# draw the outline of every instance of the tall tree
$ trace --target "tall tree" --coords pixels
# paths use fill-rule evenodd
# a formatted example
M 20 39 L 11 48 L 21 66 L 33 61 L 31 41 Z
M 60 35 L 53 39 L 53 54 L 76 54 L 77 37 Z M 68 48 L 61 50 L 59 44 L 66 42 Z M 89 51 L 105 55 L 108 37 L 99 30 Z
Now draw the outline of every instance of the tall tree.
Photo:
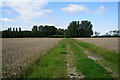
M 72 37 L 76 37 L 77 35 L 77 31 L 78 25 L 77 21 L 73 21 L 69 24 L 68 29 L 68 33 L 69 35 L 67 36 Z
M 35 25 L 34 27 L 33 25 L 32 32 L 33 37 L 37 37 L 37 33 L 38 33 L 37 29 L 37 25 Z
M 43 25 L 40 25 L 38 28 L 39 37 L 43 37 L 44 36 L 43 31 Z
M 69 24 L 68 29 L 68 36 L 71 37 L 91 37 L 89 36 L 93 35 L 92 27 L 93 27 L 90 21 L 81 21 L 81 23 L 78 22 L 80 21 L 73 21 Z
M 93 32 L 92 27 L 93 27 L 90 21 L 81 21 L 81 23 L 79 27 L 79 31 L 80 29 L 79 33 L 81 37 L 91 37 L 92 34 L 93 36 Z
M 23 36 L 22 33 L 20 26 L 19 28 L 18 37 L 22 37 Z
M 45 36 L 51 36 L 56 34 L 57 28 L 53 27 L 55 26 L 50 26 L 46 25 L 43 27 L 43 32 Z

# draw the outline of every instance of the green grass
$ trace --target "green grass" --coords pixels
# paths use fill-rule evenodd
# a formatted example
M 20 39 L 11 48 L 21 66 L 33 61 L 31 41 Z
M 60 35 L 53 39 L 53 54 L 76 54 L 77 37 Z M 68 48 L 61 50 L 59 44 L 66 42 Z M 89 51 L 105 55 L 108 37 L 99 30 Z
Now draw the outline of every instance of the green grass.
M 98 64 L 105 65 L 103 66 L 109 69 L 111 69 L 111 71 L 110 72 L 113 77 L 116 78 L 118 77 L 118 73 L 119 69 L 118 68 L 120 65 L 120 58 L 117 57 L 120 57 L 120 54 L 113 51 L 111 51 L 107 49 L 101 47 L 88 43 L 76 40 L 75 40 L 77 44 L 78 42 L 79 46 L 80 46 L 84 49 L 82 50 L 88 50 L 92 53 L 90 53 L 86 55 L 98 56 L 104 58 L 102 60 L 98 60 L 96 61 Z M 112 70 L 112 74 L 111 72 Z
M 25 78 L 68 78 L 67 71 L 66 60 L 65 56 L 70 53 L 65 52 L 68 50 L 71 50 L 73 51 L 73 55 L 75 56 L 74 60 L 75 60 L 74 66 L 76 66 L 76 67 L 78 71 L 78 72 L 82 72 L 82 73 L 85 77 L 86 78 L 112 78 L 112 77 L 109 72 L 104 69 L 104 67 L 103 67 L 99 64 L 93 60 L 87 57 L 87 56 L 81 48 L 80 46 L 83 46 L 88 49 L 91 49 L 88 47 L 91 47 L 94 45 L 89 45 L 89 43 L 87 47 L 87 44 L 84 45 L 83 42 L 81 45 L 81 42 L 77 42 L 77 41 L 73 39 L 69 39 L 68 38 L 64 39 L 55 47 L 49 51 L 39 60 L 33 64 L 27 73 L 22 76 Z M 103 56 L 107 57 L 109 56 L 107 56 L 103 54 Z M 114 61 L 114 58 L 110 57 L 109 58 L 112 58 Z M 68 48 L 67 46 L 69 46 L 69 49 Z M 112 54 L 113 56 L 113 53 L 109 53 Z M 97 55 L 99 53 L 98 51 Z M 113 57 L 115 57 L 114 55 Z M 108 60 L 110 59 L 106 59 Z
M 120 56 L 120 54 L 116 53 L 116 52 L 105 49 L 106 48 L 99 47 L 95 45 L 88 43 L 80 41 L 76 41 L 79 45 L 93 52 L 102 57 L 109 62 L 116 64 L 118 64 L 118 62 L 120 62 L 120 59 L 117 57 Z M 120 64 L 120 63 L 119 63 L 119 64 Z
M 67 72 L 65 60 L 65 56 L 63 56 L 67 53 L 65 52 L 66 50 L 66 41 L 65 39 L 61 41 L 56 47 L 52 49 L 38 61 L 37 62 L 36 64 L 32 65 L 32 66 L 27 74 L 22 77 L 26 78 L 65 78 L 67 77 L 66 73 L 67 75 Z M 62 55 L 61 53 L 62 51 Z
M 81 70 L 82 71 L 84 75 L 86 75 L 87 78 L 112 78 L 112 77 L 109 72 L 108 72 L 101 66 L 91 59 L 87 58 L 84 58 L 79 60 L 81 62 L 78 62 L 78 66 L 77 64 L 79 70 Z
M 76 66 L 79 72 L 82 72 L 85 77 L 88 78 L 112 78 L 112 77 L 108 71 L 107 71 L 100 65 L 91 59 L 87 58 L 87 56 L 82 50 L 79 46 L 78 43 L 77 44 L 75 40 L 71 40 L 70 38 L 69 42 L 71 46 L 71 48 L 74 52 L 76 56 L 76 61 L 77 65 Z

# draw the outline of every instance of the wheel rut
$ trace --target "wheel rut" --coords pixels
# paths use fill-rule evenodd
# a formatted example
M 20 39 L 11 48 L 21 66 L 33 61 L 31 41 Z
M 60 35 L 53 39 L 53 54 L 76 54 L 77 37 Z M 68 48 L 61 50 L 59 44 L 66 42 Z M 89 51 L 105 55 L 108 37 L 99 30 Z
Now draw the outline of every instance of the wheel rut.
M 81 46 L 79 46 L 84 52 L 87 55 L 88 58 L 92 59 L 92 60 L 96 61 L 98 64 L 100 64 L 101 66 L 104 67 L 106 71 L 108 71 L 112 76 L 115 77 L 115 78 L 119 76 L 117 71 L 115 72 L 113 70 L 114 70 L 113 68 L 110 68 L 111 66 L 105 66 L 106 64 L 109 64 L 109 62 L 106 61 L 106 60 L 104 60 L 104 58 L 95 54 L 95 53 Z M 106 62 L 104 63 L 104 62 Z M 105 64 L 105 63 L 107 63 Z M 77 44 L 77 43 L 76 43 Z
M 69 78 L 82 79 L 84 78 L 83 74 L 79 72 L 78 71 L 76 67 L 76 66 L 75 62 L 76 64 L 75 59 L 76 59 L 74 53 L 70 48 L 70 46 L 71 45 L 67 44 L 67 48 L 66 52 L 67 52 L 66 56 L 66 60 L 67 64 L 66 62 L 68 75 Z

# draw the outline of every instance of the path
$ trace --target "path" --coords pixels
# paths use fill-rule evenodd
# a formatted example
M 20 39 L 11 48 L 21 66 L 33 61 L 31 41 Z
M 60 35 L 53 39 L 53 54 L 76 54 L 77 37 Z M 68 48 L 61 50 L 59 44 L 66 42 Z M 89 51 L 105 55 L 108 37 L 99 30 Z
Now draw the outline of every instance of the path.
M 66 60 L 67 64 L 66 63 L 67 67 L 68 77 L 71 78 L 76 78 L 83 79 L 84 77 L 82 73 L 78 72 L 77 67 L 76 69 L 76 65 L 75 62 L 76 64 L 75 58 L 76 58 L 74 54 L 74 53 L 70 47 L 70 45 L 67 41 L 67 48 L 66 52 L 67 52 L 66 56 Z
M 107 70 L 112 76 L 116 78 L 116 77 L 120 76 L 118 74 L 118 67 L 114 66 L 114 63 L 112 66 L 110 62 L 106 61 L 103 57 L 99 56 L 95 53 L 79 45 L 79 46 L 84 52 L 87 56 L 89 58 L 93 60 L 99 64 L 103 67 L 106 69 L 104 70 Z M 115 69 L 115 67 L 116 67 L 116 68 Z
M 105 67 L 101 65 L 98 61 L 102 60 L 103 58 L 94 54 L 92 57 L 92 53 L 87 49 L 83 47 L 82 48 L 80 43 L 72 39 L 63 39 L 57 46 L 49 51 L 48 54 L 47 54 L 41 58 L 41 60 L 37 62 L 37 64 L 33 65 L 35 66 L 31 68 L 31 71 L 29 75 L 28 73 L 25 77 L 25 78 L 29 77 L 27 78 L 67 78 L 78 79 L 93 78 L 113 78 L 110 73 L 111 72 L 106 69 L 105 71 Z

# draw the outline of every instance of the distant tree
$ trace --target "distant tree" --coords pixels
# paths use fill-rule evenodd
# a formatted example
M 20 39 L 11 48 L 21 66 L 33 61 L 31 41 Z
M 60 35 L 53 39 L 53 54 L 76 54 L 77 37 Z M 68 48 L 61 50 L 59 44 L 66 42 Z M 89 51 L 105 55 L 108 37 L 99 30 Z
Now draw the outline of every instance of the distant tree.
M 39 37 L 43 37 L 44 36 L 43 29 L 43 25 L 41 25 L 38 27 L 38 31 Z
M 28 31 L 27 30 L 23 31 L 23 35 L 22 33 L 23 37 L 31 37 L 32 33 L 31 35 L 31 31 Z M 34 37 L 36 37 L 35 35 Z
M 64 29 L 59 28 L 58 30 L 57 28 L 57 32 L 56 35 L 64 35 Z
M 78 25 L 77 21 L 73 21 L 69 24 L 68 29 L 68 36 L 71 37 L 76 37 L 77 35 L 77 31 Z
M 57 30 L 58 29 L 53 26 L 51 26 L 45 25 L 43 28 L 44 37 L 45 36 L 51 36 L 56 34 Z
M 95 36 L 99 36 L 100 32 L 95 31 Z
M 114 30 L 113 32 L 113 36 L 120 36 L 120 30 Z
M 11 26 L 9 29 L 10 33 L 12 30 Z
M 16 32 L 18 32 L 18 29 L 16 27 Z
M 113 35 L 113 31 L 109 31 L 110 35 Z
M 33 25 L 32 31 L 32 35 L 33 37 L 37 37 L 37 33 L 38 33 L 37 29 L 37 25 L 35 25 L 34 27 Z
M 15 32 L 15 28 L 13 28 L 13 32 Z
M 93 36 L 93 32 L 92 27 L 93 27 L 90 21 L 81 21 L 81 23 L 78 22 L 80 21 L 73 21 L 69 24 L 68 29 L 68 36 L 71 37 L 91 37 L 92 34 Z
M 64 32 L 64 37 L 69 37 L 68 33 L 68 29 L 65 29 Z
M 55 35 L 57 32 L 57 28 L 54 26 L 50 26 L 50 33 L 51 35 Z M 62 31 L 62 30 L 61 29 L 61 31 Z
M 105 36 L 112 36 L 108 33 L 109 32 L 105 33 Z
M 118 30 L 117 33 L 118 36 L 120 36 L 120 30 Z
M 7 32 L 6 33 L 7 35 L 5 36 L 10 38 L 12 36 L 11 29 L 12 28 L 8 28 Z
M 78 21 L 73 21 L 69 24 L 68 29 L 64 29 L 66 30 L 60 28 L 58 29 L 54 26 L 44 25 L 46 26 L 40 25 L 41 26 L 34 25 L 32 29 L 32 31 L 22 31 L 20 27 L 18 28 L 14 28 L 14 26 L 12 30 L 12 28 L 8 28 L 7 30 L 2 31 L 2 37 L 11 38 L 11 37 L 13 38 L 17 37 L 15 38 L 20 37 L 58 37 L 56 36 L 65 37 L 63 36 L 68 37 L 90 37 L 92 34 L 93 36 L 92 25 L 90 21 L 81 21 L 81 23 Z
M 41 32 L 43 31 L 43 25 L 41 25 L 38 27 L 38 31 Z
M 81 21 L 80 28 L 80 36 L 83 37 L 91 37 L 92 34 L 93 36 L 93 32 L 92 27 L 93 27 L 90 21 Z
M 19 26 L 19 32 L 21 32 L 21 28 Z
M 20 27 L 19 26 L 18 37 L 23 37 L 22 32 Z
M 119 37 L 120 35 L 120 30 L 112 30 L 110 31 L 106 33 L 104 33 L 106 34 L 102 36 L 105 36 L 110 37 L 108 36 L 113 37 Z

